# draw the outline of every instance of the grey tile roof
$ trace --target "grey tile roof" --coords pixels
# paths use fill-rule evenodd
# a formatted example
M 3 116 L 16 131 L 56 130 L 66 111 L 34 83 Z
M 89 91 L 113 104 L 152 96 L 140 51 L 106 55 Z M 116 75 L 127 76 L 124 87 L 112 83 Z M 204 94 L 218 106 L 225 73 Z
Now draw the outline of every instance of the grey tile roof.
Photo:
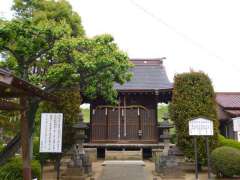
M 136 59 L 131 61 L 135 64 L 135 66 L 129 70 L 133 73 L 133 76 L 131 80 L 122 85 L 115 83 L 115 87 L 118 91 L 131 90 L 157 90 L 172 89 L 173 87 L 168 78 L 164 67 L 161 59 Z
M 216 93 L 216 100 L 218 104 L 224 108 L 229 109 L 240 109 L 240 92 L 220 92 Z

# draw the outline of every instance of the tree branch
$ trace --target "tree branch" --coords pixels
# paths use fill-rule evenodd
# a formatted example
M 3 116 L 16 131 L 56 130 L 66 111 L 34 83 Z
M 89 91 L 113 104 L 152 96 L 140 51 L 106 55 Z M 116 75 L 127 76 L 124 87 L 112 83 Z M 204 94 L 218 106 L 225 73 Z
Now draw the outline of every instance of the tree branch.
M 29 65 L 35 61 L 33 60 L 35 60 L 40 57 L 45 53 L 51 49 L 53 48 L 55 40 L 54 42 L 50 43 L 48 47 L 48 48 L 40 50 L 39 52 L 29 57 L 26 63 L 27 64 Z

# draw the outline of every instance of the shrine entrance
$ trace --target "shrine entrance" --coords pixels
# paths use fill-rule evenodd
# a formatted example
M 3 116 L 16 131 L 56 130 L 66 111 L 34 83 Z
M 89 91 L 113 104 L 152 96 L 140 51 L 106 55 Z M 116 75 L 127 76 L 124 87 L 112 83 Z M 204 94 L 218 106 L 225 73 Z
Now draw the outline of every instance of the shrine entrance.
M 92 135 L 91 140 L 97 142 L 97 141 L 112 142 L 124 143 L 139 142 L 154 142 L 156 138 L 156 122 L 150 119 L 148 109 L 142 106 L 98 106 L 92 114 L 91 129 Z

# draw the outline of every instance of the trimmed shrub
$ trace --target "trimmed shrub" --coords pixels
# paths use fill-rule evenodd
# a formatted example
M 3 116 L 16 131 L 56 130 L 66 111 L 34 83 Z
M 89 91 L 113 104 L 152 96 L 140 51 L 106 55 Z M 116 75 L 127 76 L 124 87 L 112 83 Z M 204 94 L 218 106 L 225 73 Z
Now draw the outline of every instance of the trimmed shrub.
M 240 152 L 238 149 L 230 147 L 224 146 L 222 147 L 216 148 L 211 154 L 211 161 L 212 169 L 215 174 L 220 177 L 224 177 L 222 176 L 228 177 L 239 176 L 240 174 Z
M 194 159 L 194 153 L 193 138 L 189 136 L 188 123 L 190 119 L 199 117 L 203 116 L 213 121 L 214 127 L 214 136 L 209 139 L 210 150 L 214 149 L 218 144 L 218 124 L 216 108 L 215 95 L 213 87 L 211 82 L 208 76 L 201 72 L 190 72 L 176 75 L 174 79 L 174 85 L 172 101 L 170 105 L 170 116 L 171 120 L 175 123 L 176 129 L 177 140 L 177 144 L 184 153 L 187 158 Z M 200 164 L 205 164 L 206 160 L 205 139 L 202 137 L 198 137 L 198 159 Z
M 23 180 L 22 171 L 22 161 L 20 157 L 16 157 L 11 159 L 8 162 L 2 166 L 0 166 L 0 179 L 3 180 Z M 41 174 L 40 171 L 40 163 L 39 165 L 38 161 L 33 161 L 31 162 L 32 170 L 32 177 L 36 177 L 36 178 L 40 179 Z
M 235 140 L 227 138 L 223 137 L 225 136 L 219 135 L 219 139 L 218 137 L 219 141 L 219 146 L 226 146 L 235 148 L 239 150 L 240 150 L 240 143 Z

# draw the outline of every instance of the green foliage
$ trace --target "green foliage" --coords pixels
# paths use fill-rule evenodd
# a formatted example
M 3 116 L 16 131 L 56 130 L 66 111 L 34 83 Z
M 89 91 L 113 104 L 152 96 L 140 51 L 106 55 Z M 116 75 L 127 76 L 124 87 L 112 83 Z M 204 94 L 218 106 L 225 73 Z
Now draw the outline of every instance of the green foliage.
M 115 89 L 113 88 L 114 82 L 123 83 L 131 77 L 128 70 L 131 65 L 126 54 L 119 50 L 112 36 L 108 35 L 103 35 L 92 38 L 87 38 L 81 23 L 81 18 L 77 13 L 73 11 L 69 3 L 65 0 L 14 0 L 13 10 L 16 16 L 10 21 L 6 21 L 0 20 L 0 54 L 4 58 L 0 63 L 0 67 L 8 68 L 13 73 L 25 80 L 38 86 L 48 93 L 56 92 L 60 89 L 76 86 L 80 87 L 81 92 L 84 98 L 91 98 L 102 97 L 108 101 L 115 102 L 117 94 Z M 32 130 L 39 100 L 34 97 L 29 97 L 29 113 L 27 114 L 31 130 Z M 69 122 L 75 121 L 74 115 L 70 113 L 63 118 Z M 66 106 L 62 104 L 57 102 L 57 106 Z M 66 107 L 58 107 L 58 113 L 61 108 L 65 109 Z M 76 102 L 72 99 L 72 103 Z
M 20 157 L 15 157 L 10 160 L 5 164 L 2 166 L 0 166 L 0 179 L 3 180 L 23 180 L 22 173 L 22 161 Z M 40 170 L 40 164 L 36 161 L 32 161 L 31 163 L 32 171 L 32 176 L 34 177 L 38 177 L 36 178 L 41 179 L 40 176 L 41 175 Z
M 2 127 L 3 128 L 4 136 L 12 136 L 16 134 L 16 129 L 19 129 L 20 115 L 19 111 L 8 111 L 0 110 L 0 127 Z
M 235 175 L 240 175 L 240 151 L 237 149 L 230 147 L 224 146 L 222 147 L 216 148 L 211 154 L 211 163 L 213 172 L 219 176 L 223 176 L 232 177 Z
M 115 81 L 121 84 L 130 79 L 131 75 L 128 70 L 131 65 L 126 54 L 120 51 L 117 46 L 114 42 L 112 36 L 108 35 L 100 35 L 102 36 L 97 36 L 91 39 L 82 38 L 78 38 L 64 39 L 58 42 L 55 47 L 54 52 L 55 57 L 62 63 L 71 63 L 72 71 L 72 77 L 75 78 L 80 84 L 81 91 L 84 96 L 93 99 L 100 96 L 109 101 L 113 103 L 116 99 L 117 93 L 113 87 Z M 60 76 L 54 76 L 55 73 L 48 76 L 48 81 L 52 83 L 58 82 Z M 56 72 L 55 66 L 53 66 L 53 71 L 50 72 Z M 71 77 L 70 75 L 63 77 Z M 53 82 L 50 80 L 54 80 Z
M 169 110 L 169 106 L 165 104 L 162 104 L 158 106 L 158 121 L 161 122 L 162 121 L 165 114 L 168 114 Z
M 51 153 L 41 153 L 39 152 L 40 144 L 40 139 L 37 137 L 35 137 L 33 141 L 33 159 L 44 165 L 44 163 L 48 160 L 54 160 L 56 157 L 56 155 Z
M 81 19 L 79 15 L 76 12 L 72 11 L 72 7 L 71 6 L 67 1 L 63 0 L 58 1 L 52 0 L 30 0 L 32 1 L 26 0 L 14 0 L 13 11 L 14 9 L 16 13 L 16 17 L 21 19 L 23 18 L 27 18 L 32 17 L 34 23 L 36 24 L 40 24 L 44 25 L 47 22 L 52 22 L 57 24 L 65 22 L 69 27 L 71 36 L 83 36 L 85 33 L 83 28 L 81 24 Z
M 4 147 L 2 142 L 0 140 L 0 153 L 2 151 Z
M 221 147 L 222 146 L 226 146 L 238 149 L 239 151 L 240 149 L 240 143 L 238 141 L 231 139 L 225 138 L 225 137 L 221 135 L 220 134 L 218 138 L 219 140 L 219 146 Z
M 83 118 L 84 122 L 89 123 L 90 121 L 90 109 L 88 108 L 85 109 L 81 108 L 81 112 L 83 113 Z
M 91 98 L 95 98 L 101 96 L 110 102 L 114 102 L 117 94 L 113 86 L 114 82 L 122 83 L 131 78 L 128 69 L 130 66 L 127 55 L 119 50 L 111 35 L 103 35 L 92 38 L 88 38 L 84 35 L 84 31 L 81 24 L 81 20 L 77 13 L 73 11 L 69 3 L 64 0 L 59 1 L 51 0 L 35 0 L 31 1 L 25 0 L 15 0 L 13 8 L 16 12 L 16 16 L 12 21 L 0 21 L 0 53 L 4 55 L 6 61 L 0 62 L 0 67 L 7 67 L 22 78 L 43 88 L 44 87 L 45 91 L 52 92 L 59 88 L 72 86 L 76 85 L 80 85 L 84 97 Z
M 193 158 L 194 156 L 193 138 L 189 136 L 188 121 L 192 118 L 203 116 L 213 121 L 214 125 L 214 136 L 210 138 L 210 149 L 214 149 L 218 144 L 218 125 L 216 109 L 215 96 L 213 88 L 210 80 L 207 75 L 201 72 L 190 72 L 176 75 L 174 79 L 174 87 L 172 101 L 170 105 L 170 116 L 172 121 L 174 121 L 176 127 L 177 141 L 178 146 L 182 149 L 185 155 L 190 158 Z M 198 137 L 199 159 L 202 164 L 206 162 L 205 141 L 203 137 Z

